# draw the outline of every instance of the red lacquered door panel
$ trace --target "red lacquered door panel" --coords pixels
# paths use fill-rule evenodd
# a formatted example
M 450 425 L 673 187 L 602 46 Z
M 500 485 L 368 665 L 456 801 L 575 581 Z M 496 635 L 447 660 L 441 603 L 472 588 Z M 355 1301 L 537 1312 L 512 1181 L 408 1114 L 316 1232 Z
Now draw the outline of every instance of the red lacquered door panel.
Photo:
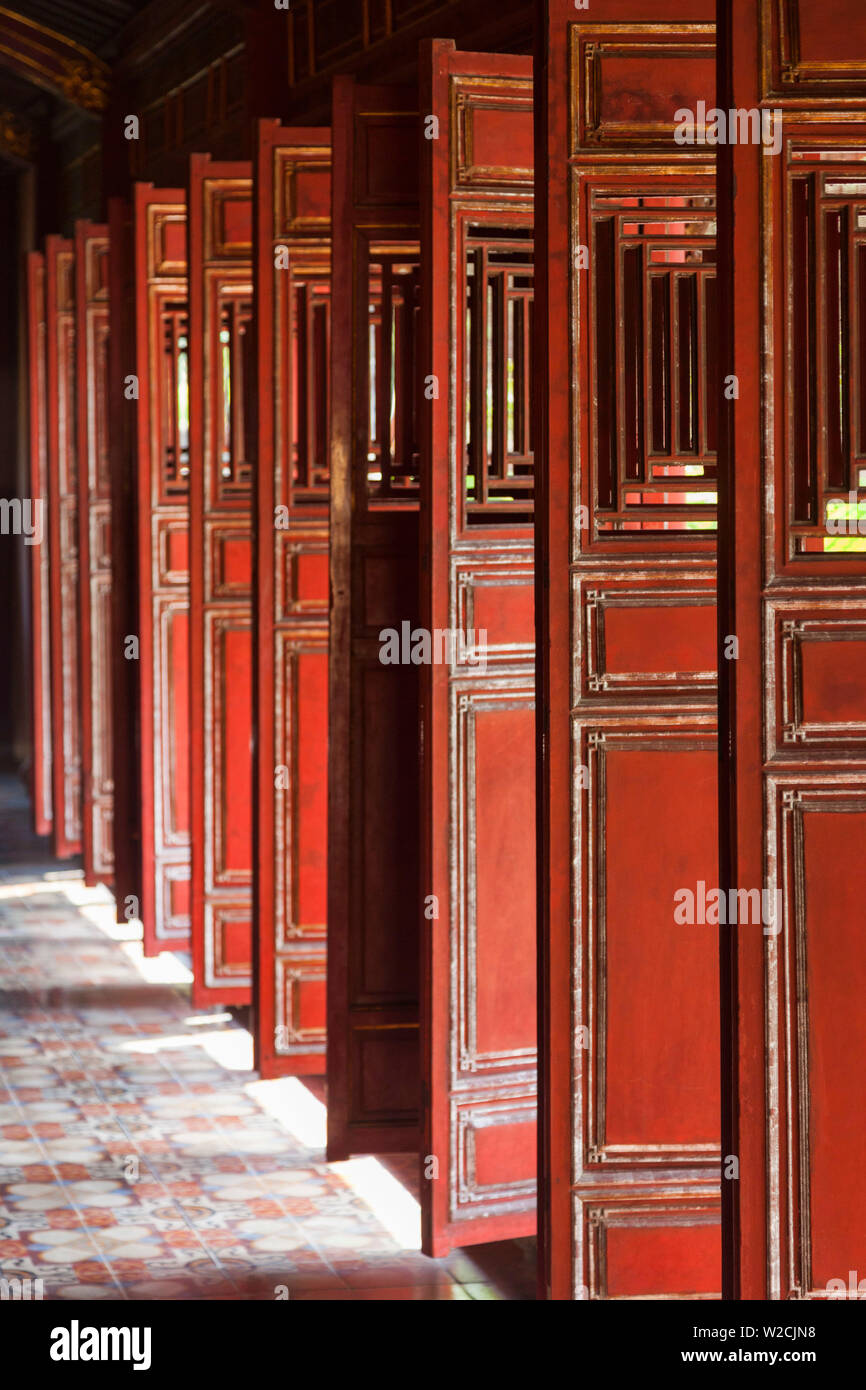
M 360 87 L 343 77 L 334 84 L 333 137 L 333 260 L 331 352 L 331 479 L 328 890 L 328 1154 L 336 1159 L 352 1152 L 414 1150 L 419 1140 L 418 968 L 421 908 L 418 868 L 419 746 L 417 666 L 381 664 L 380 630 L 418 624 L 418 458 L 416 428 L 419 366 L 415 344 L 418 297 L 417 93 L 402 89 Z
M 192 840 L 192 897 L 193 1003 L 249 1003 L 252 983 L 252 705 L 253 693 L 252 610 L 252 477 L 255 464 L 255 368 L 252 323 L 252 251 L 253 223 L 251 166 L 246 163 L 214 163 L 206 155 L 193 155 L 190 162 L 189 196 L 190 422 L 190 776 Z
M 27 290 L 30 494 L 34 510 L 38 505 L 42 528 L 41 542 L 30 547 L 32 637 L 32 726 L 33 760 L 31 775 L 34 825 L 37 834 L 48 835 L 52 828 L 52 775 L 49 545 L 47 536 L 48 476 L 48 421 L 46 383 L 46 339 L 45 260 L 41 252 L 30 252 L 27 258 Z
M 542 1002 L 539 1212 L 544 1293 L 555 1298 L 717 1297 L 720 1286 L 718 941 L 714 925 L 681 925 L 675 920 L 676 892 L 718 883 L 713 501 L 717 483 L 714 169 L 710 150 L 674 143 L 674 110 L 710 100 L 715 85 L 711 5 L 610 0 L 600 17 L 577 12 L 570 0 L 551 0 L 543 7 L 537 157 L 537 400 L 538 733 L 540 980 Z
M 76 340 L 79 356 L 77 379 L 78 526 L 82 783 L 82 848 L 85 878 L 87 884 L 113 881 L 113 807 L 111 701 L 112 628 L 111 601 L 111 511 L 108 432 L 109 237 L 107 227 L 80 221 L 75 228 Z
M 127 659 L 127 637 L 138 632 L 136 436 L 138 401 L 127 397 L 126 378 L 135 366 L 136 314 L 132 212 L 127 199 L 109 199 L 109 314 L 108 365 L 111 549 L 111 618 L 110 663 L 112 810 L 114 889 L 118 921 L 141 912 L 141 823 L 139 733 L 139 662 Z
M 318 128 L 289 128 L 271 120 L 259 124 L 255 195 L 257 211 L 255 277 L 258 407 L 255 647 L 257 700 L 256 843 L 254 902 L 255 1065 L 264 1077 L 325 1071 L 325 951 L 327 900 L 328 542 L 328 407 L 331 221 L 330 130 Z
M 183 191 L 135 185 L 134 212 L 135 372 L 139 394 L 137 416 L 137 496 L 139 680 L 141 836 L 141 910 L 146 955 L 189 943 L 189 863 L 190 859 L 188 651 L 189 633 L 189 451 L 188 428 L 187 215 Z
M 81 851 L 81 758 L 79 660 L 76 416 L 75 274 L 73 242 L 52 235 L 45 240 L 46 285 L 48 441 L 48 525 L 50 601 L 49 606 L 52 722 L 53 841 L 57 858 L 68 858 Z
M 866 1260 L 866 1194 L 863 1183 L 866 958 L 860 865 L 866 840 L 866 590 L 864 384 L 866 380 L 866 254 L 863 171 L 866 157 L 866 12 L 852 0 L 817 8 L 802 2 L 757 7 L 735 0 L 720 9 L 720 106 L 778 112 L 769 150 L 756 143 L 726 144 L 719 149 L 721 359 L 738 384 L 738 396 L 721 417 L 727 467 L 720 491 L 720 636 L 737 635 L 739 659 L 722 662 L 721 738 L 731 751 L 731 778 L 722 786 L 722 888 L 768 892 L 774 918 L 723 932 L 724 1151 L 739 1159 L 739 1182 L 725 1184 L 726 1296 L 745 1300 L 861 1298 Z
M 430 633 L 456 631 L 455 657 L 420 667 L 423 717 L 422 878 L 425 901 L 421 1018 L 424 1115 L 421 1172 L 424 1249 L 435 1256 L 454 1246 L 524 1235 L 535 1230 L 536 1112 L 535 817 L 532 446 L 530 404 L 532 311 L 533 116 L 531 59 L 455 52 L 453 42 L 437 41 L 421 50 L 421 110 L 438 120 L 438 137 L 423 142 L 422 212 L 423 358 L 437 385 L 422 431 L 421 623 Z

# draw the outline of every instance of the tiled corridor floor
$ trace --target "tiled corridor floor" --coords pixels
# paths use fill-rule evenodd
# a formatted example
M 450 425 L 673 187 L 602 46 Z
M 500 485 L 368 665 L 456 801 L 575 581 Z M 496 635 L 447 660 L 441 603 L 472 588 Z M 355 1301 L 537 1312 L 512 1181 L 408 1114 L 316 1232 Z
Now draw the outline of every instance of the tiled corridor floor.
M 51 863 L 26 831 L 26 803 L 14 783 L 0 779 L 0 1276 L 41 1277 L 46 1299 L 502 1299 L 534 1298 L 534 1242 L 504 1242 L 429 1261 L 418 1253 L 419 1212 L 411 1190 L 415 1161 L 365 1158 L 328 1166 L 323 1157 L 324 1115 L 322 1082 L 260 1081 L 251 1070 L 251 1039 L 231 1013 L 191 1011 L 187 971 L 173 955 L 144 962 L 135 927 L 117 927 L 107 891 L 85 888 L 78 870 Z

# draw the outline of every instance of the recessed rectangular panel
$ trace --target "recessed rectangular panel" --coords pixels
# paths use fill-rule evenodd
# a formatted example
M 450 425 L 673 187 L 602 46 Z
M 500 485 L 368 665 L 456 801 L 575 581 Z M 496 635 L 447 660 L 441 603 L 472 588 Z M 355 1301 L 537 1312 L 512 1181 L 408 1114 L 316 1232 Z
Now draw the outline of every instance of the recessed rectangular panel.
M 283 231 L 296 233 L 316 228 L 327 231 L 330 226 L 331 194 L 330 168 L 320 163 L 316 165 L 284 162 L 284 182 L 282 190 L 282 206 L 278 211 L 276 222 L 278 238 Z
M 213 631 L 214 686 L 212 694 L 215 723 L 219 741 L 213 756 L 213 801 L 220 818 L 214 828 L 217 836 L 213 849 L 214 883 L 249 883 L 252 870 L 252 778 L 251 755 L 252 731 L 252 636 L 249 623 L 234 617 L 215 619 Z
M 804 722 L 811 724 L 864 724 L 863 694 L 866 689 L 866 630 L 856 642 L 825 640 L 804 643 L 801 656 L 803 713 Z
M 358 1024 L 353 1031 L 352 1042 L 358 1088 L 352 1104 L 350 1123 L 368 1125 L 386 1123 L 404 1124 L 410 1128 L 417 1112 L 418 1072 L 418 1028 L 402 1028 L 398 1025 L 387 1027 Z
M 775 610 L 777 654 L 781 679 L 780 698 L 776 722 L 780 748 L 788 753 L 799 745 L 816 743 L 842 751 L 847 743 L 861 743 L 866 737 L 866 712 L 861 694 L 866 686 L 866 616 L 859 605 L 815 607 L 808 608 L 787 603 Z
M 167 844 L 181 846 L 188 842 L 190 823 L 189 787 L 185 758 L 189 735 L 189 681 L 188 668 L 189 612 L 186 605 L 170 601 L 162 605 L 158 631 L 162 639 L 159 651 L 158 677 L 161 681 L 160 719 L 161 729 L 159 780 L 157 786 L 163 831 Z
M 156 545 L 159 570 L 158 578 L 160 585 L 187 585 L 189 564 L 189 530 L 187 522 L 179 519 L 169 520 L 160 519 L 156 524 L 157 530 Z
M 187 236 L 186 217 L 184 211 L 170 212 L 166 211 L 159 214 L 155 220 L 153 240 L 154 256 L 152 271 L 153 275 L 171 275 L 181 273 L 185 270 L 187 257 Z
M 862 8 L 853 0 L 835 0 L 817 9 L 806 0 L 762 0 L 761 7 L 765 35 L 762 45 L 764 76 L 762 94 L 780 101 L 819 97 L 840 101 L 850 94 L 861 96 L 866 78 L 866 25 Z
M 483 647 L 488 665 L 531 656 L 534 648 L 534 588 L 531 571 L 489 564 L 483 568 L 458 570 L 458 615 L 461 631 L 468 650 L 470 645 Z
M 597 890 L 599 898 L 598 992 L 602 1006 L 595 1046 L 604 1056 L 601 1142 L 606 1150 L 709 1146 L 719 1141 L 717 925 L 711 921 L 677 922 L 678 893 L 692 894 L 695 917 L 701 918 L 702 891 L 715 888 L 717 850 L 716 755 L 713 747 L 637 746 L 627 749 L 611 748 L 603 754 L 603 789 L 599 787 L 600 832 Z M 652 808 L 651 824 L 635 813 L 640 806 Z M 632 868 L 640 855 L 640 873 Z
M 328 557 L 326 549 L 319 552 L 296 553 L 294 558 L 293 573 L 294 580 L 293 595 L 295 603 L 301 606 L 323 605 L 327 603 L 328 595 Z
M 249 915 L 242 905 L 235 906 L 220 904 L 208 910 L 208 932 L 206 962 L 206 979 L 211 988 L 234 987 L 249 987 L 251 970 L 251 923 Z
M 583 1296 L 596 1299 L 629 1299 L 666 1298 L 719 1299 L 721 1283 L 721 1228 L 719 1210 L 708 1203 L 701 1208 L 685 1202 L 652 1205 L 648 1203 L 613 1201 L 608 1207 L 590 1207 L 588 1235 L 591 1282 Z
M 411 1000 L 417 988 L 417 936 L 407 923 L 403 931 L 394 932 L 394 918 L 401 919 L 417 874 L 417 805 L 406 797 L 405 764 L 417 760 L 417 668 L 412 666 L 390 667 L 376 663 L 360 668 L 362 722 L 358 720 L 355 756 L 358 760 L 358 785 L 363 801 L 364 815 L 359 829 L 358 892 L 354 897 L 354 912 L 360 933 L 356 986 L 360 997 L 368 1001 Z
M 583 611 L 575 615 L 583 622 L 584 643 L 583 682 L 586 695 L 605 698 L 612 691 L 637 695 L 650 692 L 687 693 L 697 697 L 712 691 L 715 685 L 716 651 L 715 595 L 712 589 L 687 592 L 683 586 L 674 587 L 622 585 L 616 587 L 586 588 L 578 597 Z
M 675 112 L 684 109 L 697 114 L 699 101 L 711 106 L 715 80 L 713 26 L 648 24 L 630 26 L 612 24 L 599 28 L 590 24 L 574 25 L 571 40 L 572 71 L 578 103 L 578 124 L 573 136 L 576 148 L 596 149 L 607 146 L 643 147 L 650 145 L 676 153 L 682 147 L 674 143 Z
M 212 556 L 212 576 L 211 595 L 214 599 L 237 595 L 247 598 L 252 582 L 252 538 L 245 531 L 220 528 L 211 532 Z
M 535 845 L 527 844 L 526 827 L 535 821 L 534 700 L 503 690 L 486 699 L 484 691 L 456 696 L 470 707 L 461 722 L 463 738 L 457 743 L 459 790 L 464 800 L 466 838 L 461 931 L 466 933 L 458 958 L 461 977 L 461 1067 L 471 1071 L 534 1062 L 536 1033 L 534 949 L 535 943 Z
M 311 928 L 324 932 L 327 915 L 327 701 L 328 679 L 327 650 L 298 653 L 295 675 L 296 720 L 292 788 L 294 810 L 295 876 L 294 925 L 307 933 Z
M 517 82 L 497 93 L 488 89 L 473 90 L 473 83 L 455 79 L 453 90 L 458 101 L 460 114 L 455 155 L 457 163 L 457 180 L 460 185 L 488 185 L 499 187 L 522 183 L 531 186 L 533 163 L 533 131 L 531 85 L 528 81 L 523 94 Z
M 456 1155 L 449 1206 L 449 1219 L 461 1223 L 457 1231 L 472 1230 L 465 1223 L 475 1219 L 502 1219 L 512 1213 L 518 1213 L 531 1203 L 535 1193 L 537 1161 L 535 1096 L 509 1096 L 504 1092 L 492 1100 L 476 1099 L 470 1103 L 455 1099 L 452 1118 Z
M 395 119 L 383 114 L 360 112 L 358 118 L 357 133 L 358 143 L 354 195 L 357 206 L 417 206 L 418 190 L 417 128 L 399 116 Z

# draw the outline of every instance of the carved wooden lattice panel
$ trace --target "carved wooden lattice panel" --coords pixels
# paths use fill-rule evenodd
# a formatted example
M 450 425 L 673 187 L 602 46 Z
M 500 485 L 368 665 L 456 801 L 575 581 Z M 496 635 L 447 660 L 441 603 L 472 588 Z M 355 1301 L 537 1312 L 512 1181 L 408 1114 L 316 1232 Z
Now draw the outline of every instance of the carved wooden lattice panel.
M 81 764 L 79 655 L 76 411 L 75 275 L 73 243 L 57 236 L 47 237 L 45 250 L 46 284 L 48 439 L 48 506 L 50 662 L 53 744 L 52 767 L 53 795 L 53 843 L 57 858 L 67 858 L 81 851 Z
M 739 384 L 739 397 L 720 421 L 730 467 L 720 495 L 720 628 L 738 638 L 739 660 L 724 663 L 721 734 L 732 751 L 732 778 L 723 787 L 723 886 L 767 890 L 777 913 L 772 931 L 748 927 L 730 934 L 722 962 L 726 1073 L 723 1146 L 739 1160 L 739 1183 L 724 1186 L 730 1257 L 725 1292 L 743 1299 L 822 1299 L 860 1279 L 866 1258 L 866 1204 L 861 1177 L 865 1116 L 851 1098 L 860 1088 L 866 1053 L 862 1000 L 866 986 L 861 893 L 850 867 L 861 859 L 866 823 L 866 767 L 862 692 L 866 675 L 866 465 L 863 411 L 866 247 L 866 14 L 854 2 L 816 9 L 797 0 L 764 0 L 757 6 L 734 1 L 727 14 L 720 105 L 759 109 L 773 119 L 779 136 L 772 154 L 753 143 L 725 146 L 719 160 L 722 361 Z
M 77 383 L 78 516 L 81 721 L 83 779 L 82 814 L 82 847 L 86 883 L 112 882 L 114 873 L 111 675 L 113 636 L 111 605 L 111 491 L 108 437 L 109 228 L 80 221 L 75 230 L 76 337 L 80 360 Z
M 135 358 L 139 395 L 137 417 L 137 496 L 141 847 L 141 910 L 146 955 L 188 942 L 190 929 L 189 675 L 189 526 L 187 500 L 189 485 L 189 336 L 187 300 L 187 213 L 183 192 L 136 184 L 133 213 L 136 321 Z
M 331 353 L 331 479 L 328 890 L 328 1152 L 331 1157 L 414 1148 L 418 1137 L 418 965 L 420 930 L 418 859 L 418 667 L 381 663 L 379 631 L 418 619 L 418 303 L 417 98 L 406 89 L 366 88 L 339 77 L 334 86 L 333 147 L 333 255 Z
M 684 23 L 681 5 L 611 0 L 600 23 L 576 12 L 571 0 L 547 0 L 541 44 L 546 53 L 539 125 L 538 344 L 536 379 L 544 384 L 537 445 L 537 560 L 540 572 L 539 735 L 541 988 L 543 1004 L 540 1227 L 546 1293 L 555 1298 L 714 1297 L 720 1289 L 718 940 L 715 926 L 677 924 L 674 893 L 717 882 L 714 538 L 718 418 L 712 401 L 716 331 L 714 178 L 708 151 L 674 144 L 674 114 L 712 96 L 715 73 L 711 5 L 696 5 Z
M 252 178 L 249 164 L 216 162 L 196 154 L 190 160 L 189 204 L 190 226 L 190 656 L 193 1000 L 198 1006 L 215 1002 L 246 1003 L 252 996 L 252 674 L 252 484 L 256 447 L 255 345 L 252 329 Z
M 422 999 L 424 1110 L 421 1192 L 425 1251 L 438 1256 L 453 1246 L 523 1235 L 535 1230 L 536 1082 L 535 860 L 531 830 L 534 819 L 533 443 L 530 392 L 534 321 L 532 216 L 533 115 L 530 59 L 455 52 L 453 42 L 437 41 L 422 50 L 421 110 L 439 120 L 438 138 L 427 141 L 422 176 L 423 362 L 437 385 L 422 431 L 421 624 L 432 634 L 453 634 L 451 649 L 420 668 L 423 718 L 422 881 L 425 902 Z
M 257 787 L 256 879 L 254 901 L 254 979 L 256 1064 L 263 1077 L 325 1071 L 325 950 L 327 903 L 328 436 L 330 323 L 330 130 L 319 128 L 291 128 L 265 120 L 259 124 L 256 188 L 258 218 L 255 275 L 259 407 L 256 578 Z
M 32 632 L 32 725 L 33 759 L 31 781 L 35 831 L 41 835 L 50 834 L 52 826 L 52 774 L 49 544 L 46 535 L 48 496 L 48 418 L 46 388 L 46 348 L 45 259 L 41 252 L 29 252 L 27 258 L 27 300 L 29 408 L 30 496 L 34 508 L 40 506 L 43 530 L 42 543 L 31 547 L 30 557 Z

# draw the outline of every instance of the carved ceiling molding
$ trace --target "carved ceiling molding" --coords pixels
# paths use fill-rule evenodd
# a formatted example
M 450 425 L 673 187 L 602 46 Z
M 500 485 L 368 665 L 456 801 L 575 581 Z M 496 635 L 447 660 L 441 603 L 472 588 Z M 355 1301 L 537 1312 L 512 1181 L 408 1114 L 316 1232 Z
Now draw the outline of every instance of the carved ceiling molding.
M 32 129 L 16 115 L 8 109 L 0 108 L 0 155 L 10 155 L 23 160 L 32 160 L 35 148 L 35 139 Z
M 109 69 L 96 55 L 67 37 L 8 9 L 0 7 L 0 65 L 38 86 L 61 96 L 74 105 L 87 111 L 100 112 L 108 101 Z

